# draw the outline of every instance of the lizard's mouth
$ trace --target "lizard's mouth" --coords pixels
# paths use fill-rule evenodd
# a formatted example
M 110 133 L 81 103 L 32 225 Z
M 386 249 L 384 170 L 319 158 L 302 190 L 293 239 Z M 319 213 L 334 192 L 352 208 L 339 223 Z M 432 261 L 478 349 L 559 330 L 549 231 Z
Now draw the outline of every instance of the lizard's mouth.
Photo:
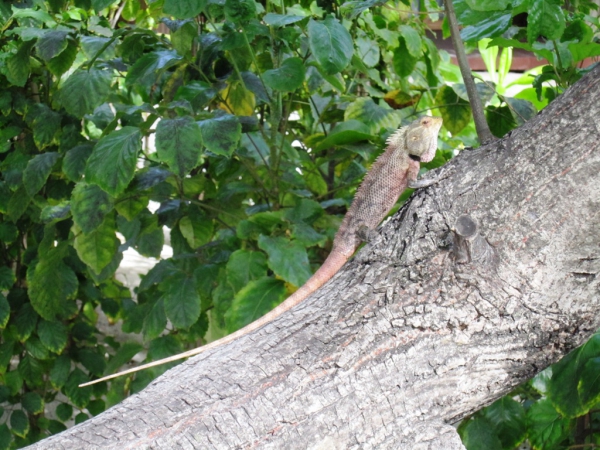
M 416 155 L 409 154 L 409 158 L 414 161 L 420 162 L 421 161 L 421 157 Z

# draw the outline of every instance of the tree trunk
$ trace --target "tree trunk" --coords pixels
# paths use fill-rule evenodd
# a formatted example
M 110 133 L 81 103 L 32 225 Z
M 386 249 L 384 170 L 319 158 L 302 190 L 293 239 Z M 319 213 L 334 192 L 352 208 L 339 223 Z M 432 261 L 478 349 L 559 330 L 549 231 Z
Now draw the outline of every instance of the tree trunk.
M 495 400 L 558 359 L 590 336 L 600 325 L 600 150 L 600 67 L 596 68 L 536 117 L 505 138 L 475 150 L 464 151 L 438 172 L 443 179 L 432 187 L 418 192 L 381 230 L 381 236 L 362 249 L 333 280 L 299 306 L 263 328 L 232 343 L 196 357 L 167 372 L 142 391 L 100 415 L 34 446 L 40 448 L 146 448 L 389 449 L 462 448 L 456 432 L 449 425 Z

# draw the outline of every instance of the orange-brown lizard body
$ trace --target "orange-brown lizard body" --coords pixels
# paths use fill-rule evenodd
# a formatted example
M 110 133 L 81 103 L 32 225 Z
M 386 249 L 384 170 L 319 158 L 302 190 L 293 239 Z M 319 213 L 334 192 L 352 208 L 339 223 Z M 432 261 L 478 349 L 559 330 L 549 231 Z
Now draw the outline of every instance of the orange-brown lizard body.
M 301 302 L 331 279 L 350 258 L 364 239 L 368 237 L 385 217 L 396 203 L 401 193 L 408 187 L 418 188 L 429 186 L 432 182 L 417 181 L 420 163 L 431 161 L 435 155 L 437 147 L 437 137 L 442 124 L 442 119 L 438 117 L 424 117 L 396 131 L 387 141 L 386 150 L 377 158 L 358 189 L 352 204 L 346 214 L 334 239 L 331 252 L 322 265 L 308 281 L 283 302 L 267 314 L 239 330 L 218 340 L 191 350 L 79 385 L 85 386 L 116 377 L 199 354 L 205 351 L 231 342 L 244 335 L 262 327 Z

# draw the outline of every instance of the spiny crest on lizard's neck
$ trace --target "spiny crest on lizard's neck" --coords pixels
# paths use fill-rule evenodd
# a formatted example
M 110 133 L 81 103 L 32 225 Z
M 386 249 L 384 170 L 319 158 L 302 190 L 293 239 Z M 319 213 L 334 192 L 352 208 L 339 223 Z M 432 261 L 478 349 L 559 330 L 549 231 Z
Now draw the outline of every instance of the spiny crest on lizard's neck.
M 405 144 L 405 136 L 409 126 L 405 126 L 398 129 L 393 133 L 386 139 L 386 143 L 387 147 L 402 148 Z

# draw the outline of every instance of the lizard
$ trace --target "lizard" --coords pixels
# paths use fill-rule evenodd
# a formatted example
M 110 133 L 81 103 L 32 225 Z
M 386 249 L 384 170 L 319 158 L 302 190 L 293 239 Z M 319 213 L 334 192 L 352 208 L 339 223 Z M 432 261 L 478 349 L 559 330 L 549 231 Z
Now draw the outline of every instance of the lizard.
M 438 180 L 417 180 L 421 162 L 429 162 L 434 158 L 437 147 L 437 137 L 442 124 L 442 118 L 425 116 L 404 127 L 400 128 L 387 139 L 385 151 L 376 159 L 357 190 L 354 199 L 343 220 L 334 238 L 331 252 L 318 270 L 304 284 L 282 303 L 265 315 L 235 332 L 215 341 L 191 350 L 85 383 L 79 385 L 82 387 L 170 362 L 193 356 L 214 348 L 231 342 L 265 325 L 300 303 L 331 279 L 351 257 L 362 242 L 370 240 L 376 228 L 394 206 L 402 192 L 407 188 L 424 188 L 434 183 Z

